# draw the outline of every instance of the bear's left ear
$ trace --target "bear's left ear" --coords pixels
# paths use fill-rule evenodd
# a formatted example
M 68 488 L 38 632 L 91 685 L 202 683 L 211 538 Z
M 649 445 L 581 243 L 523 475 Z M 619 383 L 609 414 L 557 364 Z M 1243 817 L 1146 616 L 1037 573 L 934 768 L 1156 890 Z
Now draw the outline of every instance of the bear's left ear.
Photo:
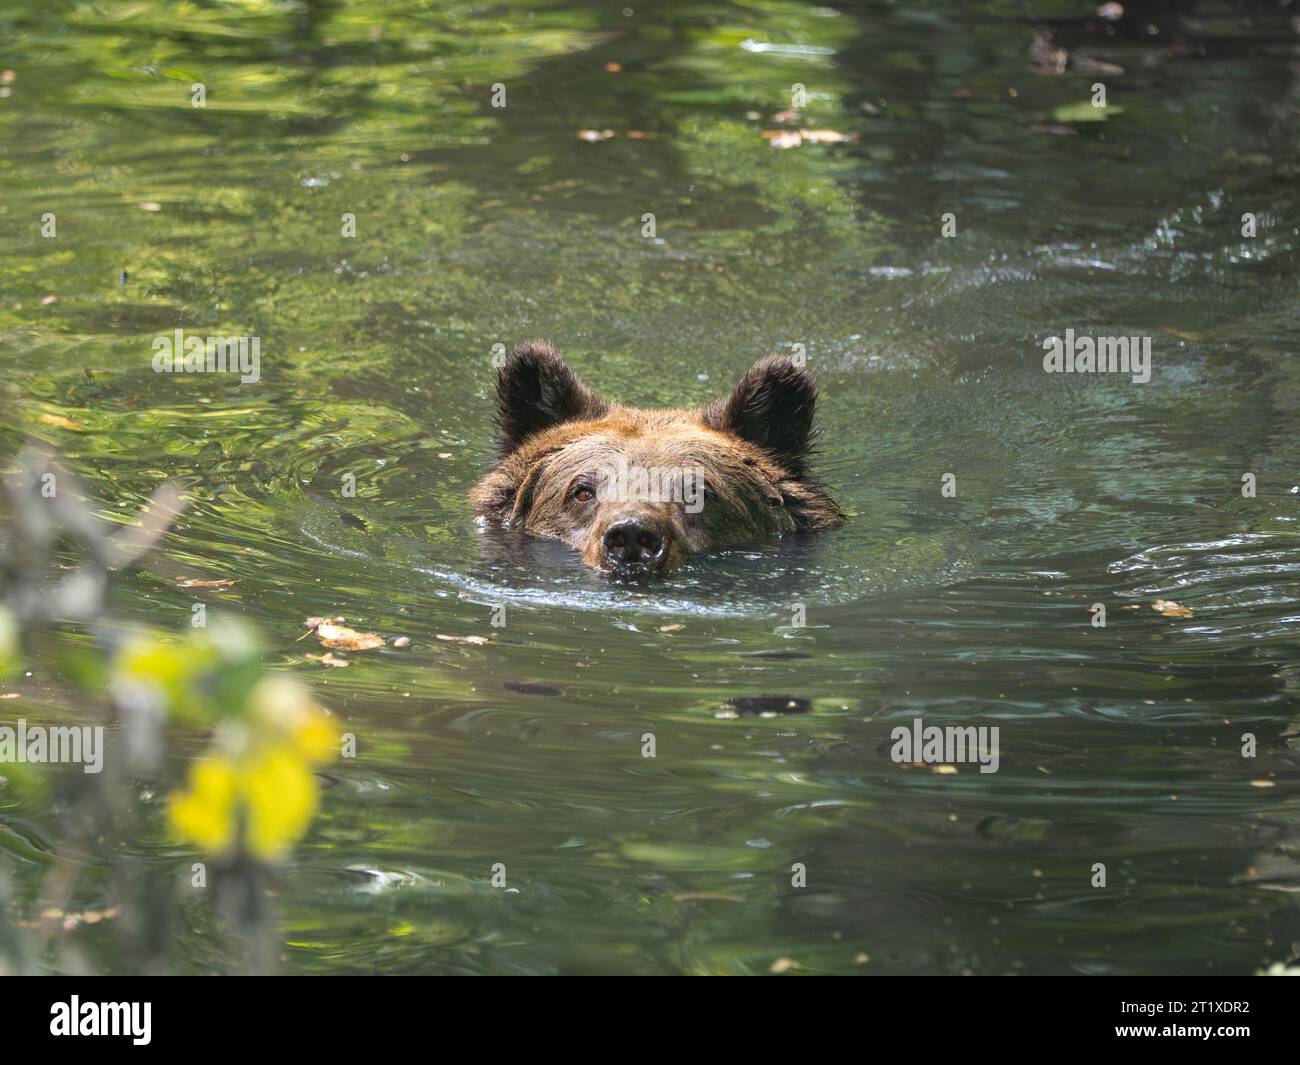
M 499 432 L 498 448 L 501 458 L 509 455 L 535 434 L 568 421 L 600 418 L 607 412 L 607 404 L 581 382 L 551 343 L 540 339 L 518 343 L 500 370 L 497 384 Z
M 786 356 L 771 355 L 755 363 L 746 373 L 728 398 L 709 405 L 703 412 L 706 424 L 717 430 L 731 433 L 770 452 L 795 478 L 805 475 L 807 455 L 812 440 L 816 390 L 813 374 Z

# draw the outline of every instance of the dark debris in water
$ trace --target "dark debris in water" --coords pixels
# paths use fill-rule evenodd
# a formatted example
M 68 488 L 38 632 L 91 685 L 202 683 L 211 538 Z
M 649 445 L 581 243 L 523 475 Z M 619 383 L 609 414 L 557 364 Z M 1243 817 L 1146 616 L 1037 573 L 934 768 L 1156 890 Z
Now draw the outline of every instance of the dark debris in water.
M 760 695 L 740 696 L 727 700 L 724 706 L 742 715 L 786 715 L 810 713 L 812 709 L 812 701 L 806 698 L 783 694 L 758 694 Z
M 506 681 L 501 685 L 504 689 L 521 694 L 551 697 L 561 697 L 565 695 L 564 689 L 544 684 L 510 681 Z
M 799 651 L 778 650 L 772 651 L 746 652 L 742 657 L 770 660 L 790 660 L 809 659 L 814 657 L 811 653 Z

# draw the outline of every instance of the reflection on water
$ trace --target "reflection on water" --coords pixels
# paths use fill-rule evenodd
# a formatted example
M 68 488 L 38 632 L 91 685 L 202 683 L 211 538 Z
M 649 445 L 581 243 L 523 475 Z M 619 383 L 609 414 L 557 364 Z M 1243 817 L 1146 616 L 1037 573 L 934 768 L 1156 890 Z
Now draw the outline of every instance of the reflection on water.
M 116 518 L 171 475 L 189 480 L 196 502 L 145 569 L 122 577 L 123 615 L 179 628 L 196 598 L 177 578 L 236 578 L 201 601 L 259 624 L 280 668 L 302 673 L 361 743 L 361 758 L 332 767 L 323 813 L 283 885 L 287 967 L 293 972 L 763 972 L 783 956 L 810 972 L 1245 972 L 1294 955 L 1300 870 L 1296 725 L 1300 475 L 1295 100 L 1300 41 L 1283 8 L 1202 2 L 1193 19 L 1138 1 L 1111 31 L 1096 17 L 1047 20 L 1071 60 L 1059 75 L 1030 64 L 1035 27 L 1003 4 L 669 4 L 624 15 L 624 5 L 235 4 L 179 12 L 56 2 L 3 17 L 13 77 L 1 102 L 0 441 L 7 456 L 28 436 L 59 446 Z M 463 498 L 491 458 L 492 345 L 549 336 L 595 389 L 633 404 L 698 405 L 723 394 L 757 355 L 803 343 L 823 388 L 818 469 L 851 521 L 823 537 L 719 553 L 648 589 L 611 586 L 580 567 L 567 548 L 478 527 Z M 943 773 L 890 761 L 890 730 L 915 719 L 1001 727 L 1000 771 Z M 261 382 L 151 372 L 152 338 L 175 330 L 261 337 Z M 1042 339 L 1065 333 L 1152 337 L 1152 379 L 1042 373 Z M 305 617 L 339 614 L 360 627 L 412 640 L 325 670 L 297 643 Z M 46 811 L 0 804 L 0 845 L 29 889 L 51 841 Z M 200 972 L 229 966 L 204 910 L 186 909 L 185 964 Z M 52 650 L 15 689 L 57 707 Z M 1070 119 L 1100 77 L 1115 107 L 1101 122 Z M 846 140 L 779 147 L 789 127 L 836 131 Z M 160 832 L 147 858 L 188 869 Z M 801 117 L 785 115 L 796 82 L 809 94 Z M 509 892 L 488 882 L 495 862 L 508 867 Z M 1190 618 L 1151 609 L 1158 598 L 1186 606 Z M 1258 737 L 1258 757 L 1240 757 L 1243 732 Z

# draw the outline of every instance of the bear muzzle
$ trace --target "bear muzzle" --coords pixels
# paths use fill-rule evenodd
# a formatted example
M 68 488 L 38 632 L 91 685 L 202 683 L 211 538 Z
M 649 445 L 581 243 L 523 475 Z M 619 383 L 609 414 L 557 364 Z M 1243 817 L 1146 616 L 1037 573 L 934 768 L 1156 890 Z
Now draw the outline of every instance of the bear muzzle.
M 675 540 L 670 522 L 663 521 L 653 512 L 624 510 L 591 532 L 583 551 L 584 561 L 601 572 L 616 579 L 637 581 L 664 574 L 671 567 L 673 559 L 678 553 L 673 547 Z

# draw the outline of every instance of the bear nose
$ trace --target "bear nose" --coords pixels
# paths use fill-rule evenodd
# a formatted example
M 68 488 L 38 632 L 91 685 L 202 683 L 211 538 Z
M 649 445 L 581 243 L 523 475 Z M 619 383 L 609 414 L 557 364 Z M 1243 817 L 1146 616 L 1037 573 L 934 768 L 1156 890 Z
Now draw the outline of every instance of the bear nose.
M 604 533 L 603 542 L 606 561 L 614 568 L 623 568 L 636 565 L 645 566 L 657 564 L 662 559 L 664 552 L 664 542 L 662 536 L 637 519 L 627 519 L 614 524 Z

